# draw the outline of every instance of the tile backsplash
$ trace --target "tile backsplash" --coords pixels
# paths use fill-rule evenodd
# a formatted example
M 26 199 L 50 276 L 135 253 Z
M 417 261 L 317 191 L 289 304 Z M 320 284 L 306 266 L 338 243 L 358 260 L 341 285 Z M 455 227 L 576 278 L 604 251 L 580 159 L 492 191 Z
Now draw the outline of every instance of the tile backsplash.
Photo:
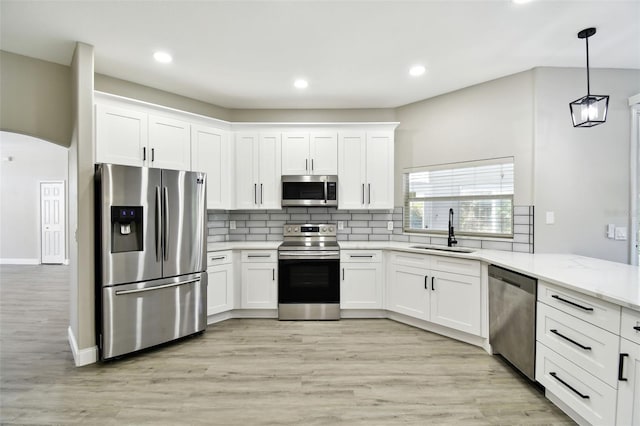
M 309 223 L 327 222 L 331 223 L 344 222 L 344 229 L 338 231 L 338 241 L 395 241 L 428 244 L 447 244 L 446 236 L 427 236 L 403 233 L 402 229 L 403 207 L 397 207 L 392 210 L 339 210 L 335 208 L 301 207 L 288 207 L 281 210 L 212 211 L 208 211 L 208 242 L 243 241 L 282 241 L 283 225 L 288 222 Z M 484 239 L 457 237 L 458 246 L 533 253 L 533 222 L 534 206 L 515 206 L 514 211 L 514 240 L 502 241 L 494 239 Z M 235 221 L 236 229 L 230 229 L 230 221 Z M 387 230 L 388 222 L 393 222 L 393 230 Z

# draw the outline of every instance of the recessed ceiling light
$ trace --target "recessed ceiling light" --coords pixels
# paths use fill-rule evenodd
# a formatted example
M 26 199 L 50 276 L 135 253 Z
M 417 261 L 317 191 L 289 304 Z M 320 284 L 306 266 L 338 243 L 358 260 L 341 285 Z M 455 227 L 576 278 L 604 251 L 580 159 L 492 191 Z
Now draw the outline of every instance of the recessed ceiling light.
M 426 69 L 423 65 L 415 65 L 410 68 L 409 72 L 411 76 L 419 76 L 425 73 Z
M 162 51 L 156 51 L 153 56 L 155 60 L 161 63 L 171 63 L 172 61 L 172 57 L 169 53 Z
M 294 82 L 294 86 L 299 89 L 303 89 L 308 87 L 308 81 L 304 79 L 296 79 Z

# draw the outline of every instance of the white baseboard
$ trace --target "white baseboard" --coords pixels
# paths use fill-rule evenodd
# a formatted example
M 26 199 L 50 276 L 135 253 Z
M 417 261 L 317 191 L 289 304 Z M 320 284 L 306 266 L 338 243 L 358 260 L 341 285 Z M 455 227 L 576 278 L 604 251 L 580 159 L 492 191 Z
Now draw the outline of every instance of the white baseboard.
M 13 265 L 39 265 L 40 263 L 40 259 L 38 258 L 0 258 L 0 264 Z
M 98 349 L 96 345 L 92 347 L 79 350 L 72 328 L 69 325 L 68 330 L 68 340 L 71 348 L 75 363 L 76 367 L 92 364 L 97 362 L 98 358 Z

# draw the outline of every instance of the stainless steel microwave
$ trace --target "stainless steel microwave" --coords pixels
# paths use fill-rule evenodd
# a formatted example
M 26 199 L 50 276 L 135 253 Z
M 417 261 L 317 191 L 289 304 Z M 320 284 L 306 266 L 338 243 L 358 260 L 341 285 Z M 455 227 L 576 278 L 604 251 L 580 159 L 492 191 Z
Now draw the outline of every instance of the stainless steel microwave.
M 337 206 L 337 187 L 338 177 L 334 175 L 302 175 L 288 176 L 282 176 L 282 206 Z

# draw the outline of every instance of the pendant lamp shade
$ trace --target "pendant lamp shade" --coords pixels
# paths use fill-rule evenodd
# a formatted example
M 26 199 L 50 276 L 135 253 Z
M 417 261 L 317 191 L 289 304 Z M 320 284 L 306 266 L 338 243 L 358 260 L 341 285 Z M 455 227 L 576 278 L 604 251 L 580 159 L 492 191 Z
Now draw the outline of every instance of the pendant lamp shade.
M 573 125 L 575 127 L 592 127 L 604 123 L 606 120 L 608 108 L 609 95 L 594 95 L 590 93 L 589 68 L 589 61 L 588 38 L 596 33 L 596 28 L 588 28 L 578 32 L 578 38 L 584 38 L 586 43 L 587 75 L 587 95 L 580 98 L 570 103 L 570 107 Z

